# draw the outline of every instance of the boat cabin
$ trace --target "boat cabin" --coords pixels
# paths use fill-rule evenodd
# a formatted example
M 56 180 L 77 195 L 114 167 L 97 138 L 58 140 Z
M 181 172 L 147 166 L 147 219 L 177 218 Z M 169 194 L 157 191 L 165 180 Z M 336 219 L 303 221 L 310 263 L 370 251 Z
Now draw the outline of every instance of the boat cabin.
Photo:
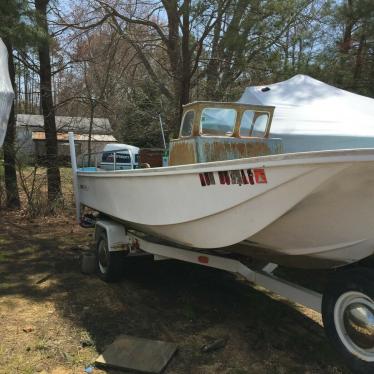
M 183 108 L 182 120 L 178 139 L 171 140 L 169 151 L 169 166 L 218 161 L 282 153 L 283 149 L 281 140 L 269 137 L 274 107 L 244 104 L 240 103 L 216 102 L 199 101 L 187 104 Z

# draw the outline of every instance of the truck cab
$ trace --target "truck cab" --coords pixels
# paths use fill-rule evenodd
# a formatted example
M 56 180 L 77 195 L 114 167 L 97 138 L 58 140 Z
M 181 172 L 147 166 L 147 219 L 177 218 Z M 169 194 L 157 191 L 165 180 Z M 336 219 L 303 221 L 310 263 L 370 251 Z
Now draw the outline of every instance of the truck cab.
M 114 143 L 116 144 L 107 144 L 103 150 L 100 164 L 100 168 L 106 170 L 125 170 L 134 169 L 138 168 L 139 164 L 139 148 L 131 145 Z

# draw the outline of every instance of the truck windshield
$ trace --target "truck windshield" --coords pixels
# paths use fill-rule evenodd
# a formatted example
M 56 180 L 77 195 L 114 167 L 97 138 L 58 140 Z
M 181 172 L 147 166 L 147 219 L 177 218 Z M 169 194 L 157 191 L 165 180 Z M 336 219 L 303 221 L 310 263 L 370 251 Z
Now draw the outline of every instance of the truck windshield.
M 116 163 L 131 163 L 131 160 L 129 152 L 127 150 L 123 150 L 121 151 L 117 151 L 116 154 Z M 112 151 L 105 151 L 107 152 L 103 152 L 102 158 L 102 162 L 114 163 L 114 152 Z

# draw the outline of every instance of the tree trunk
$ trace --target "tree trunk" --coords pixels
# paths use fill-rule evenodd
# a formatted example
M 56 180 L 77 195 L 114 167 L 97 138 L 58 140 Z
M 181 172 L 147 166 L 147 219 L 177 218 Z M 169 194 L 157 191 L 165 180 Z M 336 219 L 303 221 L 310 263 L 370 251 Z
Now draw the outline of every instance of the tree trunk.
M 164 6 L 168 17 L 168 34 L 167 51 L 169 59 L 173 81 L 175 97 L 175 105 L 177 109 L 172 119 L 172 123 L 171 130 L 173 134 L 178 134 L 178 133 L 182 110 L 181 103 L 185 98 L 181 99 L 182 92 L 183 76 L 182 57 L 179 28 L 180 23 L 178 3 L 176 0 L 161 0 Z M 187 35 L 185 35 L 184 43 L 188 40 Z
M 58 148 L 54 106 L 52 96 L 51 72 L 50 53 L 49 42 L 46 40 L 40 43 L 38 47 L 38 51 L 40 63 L 40 89 L 42 113 L 44 118 L 44 124 L 46 143 L 46 162 L 47 170 L 48 192 L 48 199 L 49 203 L 54 203 L 57 199 L 61 198 L 61 186 L 60 173 L 58 165 Z M 37 13 L 39 27 L 45 32 L 46 38 L 48 35 L 47 12 L 47 7 L 49 0 L 35 0 L 35 6 Z
M 182 106 L 188 103 L 190 98 L 191 69 L 191 56 L 189 42 L 190 44 L 190 24 L 189 20 L 190 14 L 190 0 L 185 0 L 183 6 L 183 17 L 182 40 L 182 70 L 181 74 L 180 97 L 180 121 L 181 119 L 183 109 Z
M 210 58 L 207 64 L 206 71 L 206 84 L 205 95 L 207 100 L 219 100 L 219 94 L 217 94 L 217 89 L 219 78 L 219 62 L 220 54 L 219 50 L 220 46 L 219 42 L 220 40 L 222 29 L 222 20 L 223 14 L 220 8 L 217 16 L 217 20 L 213 32 L 212 45 L 211 50 L 212 50 Z
M 28 81 L 28 71 L 26 67 L 25 66 L 23 71 L 24 87 L 24 113 L 26 114 L 30 113 L 28 112 L 29 108 L 29 100 Z
M 92 137 L 93 125 L 95 108 L 96 104 L 94 99 L 90 98 L 90 122 L 89 126 L 88 143 L 88 165 L 86 166 L 90 167 L 91 166 L 91 162 L 92 144 Z
M 348 53 L 349 51 L 352 47 L 352 31 L 355 23 L 354 21 L 353 0 L 347 0 L 347 2 L 345 5 L 345 20 L 344 31 L 343 40 L 341 46 L 341 51 L 344 53 Z
M 363 53 L 366 41 L 366 36 L 364 31 L 362 35 L 361 35 L 359 44 L 356 55 L 355 65 L 353 75 L 353 88 L 357 89 L 358 88 L 360 87 L 360 83 L 362 68 L 364 57 L 363 58 Z
M 16 121 L 14 107 L 14 103 L 13 101 L 11 112 L 9 117 L 7 131 L 4 143 L 4 166 L 6 197 L 6 206 L 9 208 L 20 208 L 20 202 L 17 183 L 16 164 L 14 141 L 15 141 Z M 16 87 L 15 82 L 15 70 L 13 58 L 13 53 L 11 44 L 6 40 L 4 40 L 8 53 L 8 65 L 11 83 L 12 84 L 14 92 Z

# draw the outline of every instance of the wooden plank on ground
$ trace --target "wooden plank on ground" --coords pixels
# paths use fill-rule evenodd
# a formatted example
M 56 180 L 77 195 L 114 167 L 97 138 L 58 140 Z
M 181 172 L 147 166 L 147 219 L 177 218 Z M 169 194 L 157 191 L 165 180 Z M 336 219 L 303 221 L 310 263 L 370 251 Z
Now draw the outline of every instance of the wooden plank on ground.
M 128 369 L 148 373 L 160 373 L 166 366 L 177 349 L 177 345 L 173 343 L 140 338 L 124 335 L 120 335 L 96 360 L 96 365 L 103 367 L 103 366 L 118 369 Z

